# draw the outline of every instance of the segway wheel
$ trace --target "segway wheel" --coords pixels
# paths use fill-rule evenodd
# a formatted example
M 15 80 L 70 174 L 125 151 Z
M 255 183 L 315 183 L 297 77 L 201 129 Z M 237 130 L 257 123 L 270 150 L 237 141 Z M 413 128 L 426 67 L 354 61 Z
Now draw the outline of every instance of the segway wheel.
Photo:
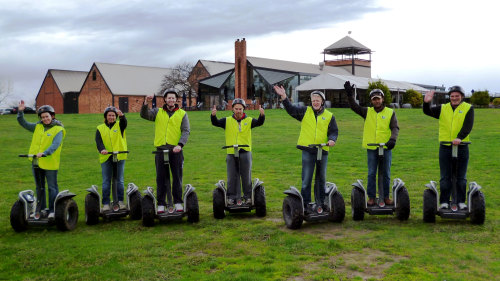
M 214 218 L 219 219 L 223 219 L 225 216 L 225 200 L 224 195 L 222 191 L 216 188 L 213 192 L 213 210 Z
M 186 200 L 187 214 L 187 221 L 192 223 L 199 222 L 199 208 L 197 195 L 195 192 L 191 192 L 188 196 Z
M 76 227 L 78 219 L 78 207 L 76 203 L 73 199 L 69 198 L 67 199 L 63 199 L 57 202 L 55 212 L 55 220 L 58 230 L 65 231 L 72 230 Z
M 25 231 L 28 227 L 27 220 L 26 222 L 25 215 L 25 211 L 23 202 L 21 200 L 17 200 L 14 204 L 11 209 L 10 217 L 10 221 L 11 225 L 14 230 L 14 231 L 19 232 Z
M 434 223 L 435 221 L 435 216 L 437 212 L 437 197 L 435 193 L 429 189 L 424 190 L 423 199 L 423 221 L 429 223 Z
M 259 217 L 265 217 L 267 212 L 266 207 L 265 189 L 264 186 L 260 185 L 255 190 L 254 198 L 255 202 L 256 214 Z
M 302 224 L 304 219 L 302 210 L 301 201 L 299 198 L 292 196 L 286 196 L 283 202 L 282 213 L 283 211 L 283 217 L 287 228 L 292 229 L 299 229 Z
M 142 218 L 142 203 L 141 205 L 142 197 L 140 193 L 141 192 L 135 191 L 130 196 L 129 200 L 130 211 L 129 215 L 132 220 L 138 220 Z
M 400 221 L 407 220 L 408 220 L 410 213 L 410 200 L 408 192 L 409 191 L 405 188 L 407 187 L 403 187 L 397 191 L 397 204 L 395 212 L 396 212 L 396 216 Z
M 354 221 L 362 220 L 364 219 L 365 207 L 365 196 L 363 192 L 357 188 L 353 188 L 351 192 L 351 207 L 352 217 Z
M 339 223 L 343 221 L 345 217 L 345 203 L 343 198 L 340 192 L 336 192 L 336 193 L 332 195 L 332 209 L 330 212 L 329 217 L 329 221 L 333 222 L 337 222 Z
M 150 227 L 154 226 L 155 220 L 155 209 L 154 211 L 155 206 L 153 200 L 154 199 L 149 196 L 144 196 L 142 199 L 142 222 L 143 226 Z
M 470 212 L 471 223 L 476 224 L 484 224 L 485 218 L 485 203 L 484 194 L 480 191 L 479 191 L 475 193 L 471 199 L 471 214 Z
M 98 223 L 99 221 L 99 216 L 100 210 L 99 201 L 98 197 L 90 193 L 88 193 L 85 198 L 85 220 L 87 225 L 94 225 Z

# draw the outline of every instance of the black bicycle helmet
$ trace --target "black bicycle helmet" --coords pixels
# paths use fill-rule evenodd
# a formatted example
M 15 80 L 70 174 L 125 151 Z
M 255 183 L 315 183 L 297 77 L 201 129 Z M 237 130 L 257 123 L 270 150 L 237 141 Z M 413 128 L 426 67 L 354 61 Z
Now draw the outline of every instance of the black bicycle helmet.
M 117 117 L 117 114 L 118 116 L 116 107 L 112 106 L 109 106 L 105 108 L 104 113 L 104 117 L 105 119 L 107 117 L 107 113 L 110 112 L 114 112 Z
M 233 107 L 237 104 L 241 104 L 245 109 L 246 107 L 246 103 L 243 99 L 239 98 L 237 98 L 233 100 L 232 103 L 232 107 Z
M 450 87 L 448 93 L 449 94 L 451 94 L 453 92 L 457 92 L 461 93 L 462 97 L 465 97 L 465 93 L 462 87 L 457 85 Z
M 166 89 L 163 93 L 163 97 L 165 98 L 166 97 L 168 93 L 174 93 L 176 96 L 177 98 L 179 95 L 178 91 L 174 88 L 170 88 Z
M 384 92 L 382 90 L 378 89 L 374 89 L 370 92 L 369 96 L 371 100 L 373 97 L 377 97 L 378 96 L 382 98 L 384 98 Z
M 48 112 L 49 113 L 53 116 L 55 116 L 55 111 L 53 107 L 49 105 L 42 105 L 37 111 L 38 116 L 40 117 L 42 113 Z

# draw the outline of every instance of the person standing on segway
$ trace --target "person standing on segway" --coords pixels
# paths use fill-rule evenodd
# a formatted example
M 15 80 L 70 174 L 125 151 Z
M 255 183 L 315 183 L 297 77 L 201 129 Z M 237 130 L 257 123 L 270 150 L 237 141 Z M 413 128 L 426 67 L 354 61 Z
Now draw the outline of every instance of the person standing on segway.
M 102 170 L 102 196 L 103 211 L 110 211 L 110 189 L 113 170 L 113 157 L 110 157 L 114 151 L 127 151 L 126 135 L 125 130 L 127 126 L 127 120 L 122 112 L 118 109 L 112 106 L 108 106 L 104 111 L 104 123 L 98 126 L 97 127 L 95 138 L 96 143 Z M 117 173 L 116 177 L 117 181 L 117 194 L 118 198 L 114 198 L 114 200 L 118 199 L 119 208 L 125 210 L 126 206 L 123 201 L 124 199 L 124 173 L 125 161 L 127 158 L 127 154 L 117 154 L 118 161 L 117 164 Z M 119 120 L 116 119 L 119 115 Z
M 259 108 L 260 113 L 258 119 L 248 117 L 244 111 L 246 107 L 245 101 L 240 98 L 235 98 L 232 103 L 233 116 L 220 119 L 216 117 L 217 110 L 215 104 L 211 113 L 211 121 L 213 126 L 223 128 L 225 131 L 226 146 L 239 145 L 248 145 L 248 147 L 243 147 L 239 148 L 239 159 L 235 157 L 233 148 L 228 148 L 226 160 L 227 168 L 227 188 L 228 204 L 232 205 L 241 198 L 241 185 L 243 189 L 243 202 L 248 205 L 252 205 L 252 183 L 251 170 L 252 164 L 251 141 L 251 129 L 264 125 L 265 117 L 264 110 L 261 105 Z
M 29 154 L 37 154 L 39 169 L 32 168 L 36 185 L 37 197 L 39 208 L 36 208 L 43 211 L 46 207 L 45 179 L 47 183 L 49 191 L 49 211 L 48 218 L 53 220 L 55 216 L 54 209 L 54 204 L 58 191 L 57 175 L 60 164 L 60 156 L 63 142 L 66 132 L 61 122 L 55 119 L 55 111 L 53 107 L 49 105 L 43 105 L 37 111 L 40 121 L 36 123 L 27 122 L 24 117 L 25 102 L 21 100 L 18 106 L 18 112 L 17 119 L 19 124 L 28 131 L 33 132 L 33 136 L 29 152 Z
M 140 116 L 147 120 L 155 122 L 155 132 L 154 145 L 158 151 L 169 150 L 169 164 L 165 166 L 163 153 L 155 153 L 156 174 L 158 206 L 158 213 L 163 213 L 167 204 L 166 197 L 168 192 L 169 201 L 172 194 L 174 206 L 177 212 L 183 212 L 182 186 L 183 166 L 184 158 L 182 150 L 188 139 L 190 132 L 190 126 L 187 113 L 176 104 L 178 94 L 177 90 L 172 87 L 164 91 L 163 96 L 165 104 L 160 108 L 148 109 L 148 102 L 152 100 L 154 96 L 147 96 L 141 109 Z M 170 189 L 170 174 L 171 170 L 173 182 Z M 170 172 L 167 168 L 170 167 Z
M 326 209 L 323 205 L 325 198 L 325 189 L 329 147 L 333 147 L 336 143 L 338 136 L 338 129 L 335 118 L 332 113 L 325 109 L 325 96 L 323 92 L 314 90 L 311 94 L 311 102 L 312 106 L 293 106 L 287 97 L 285 89 L 281 86 L 274 85 L 274 90 L 280 97 L 283 105 L 290 116 L 301 122 L 301 129 L 298 141 L 297 148 L 302 150 L 302 179 L 301 194 L 303 198 L 304 208 L 305 212 L 313 212 L 307 208 L 311 200 L 311 184 L 315 166 L 316 166 L 315 189 L 315 199 L 316 205 L 321 206 Z M 319 144 L 327 142 L 327 146 L 322 147 L 322 158 L 320 162 L 317 162 L 317 148 L 307 147 L 311 144 Z
M 474 110 L 471 104 L 464 102 L 465 93 L 461 86 L 452 86 L 448 92 L 450 98 L 450 102 L 443 105 L 431 107 L 431 102 L 436 92 L 432 91 L 427 92 L 424 98 L 423 111 L 426 115 L 439 119 L 439 142 L 452 142 L 453 145 L 458 145 L 463 141 L 469 141 L 469 135 L 472 129 L 474 121 Z M 440 144 L 439 151 L 440 179 L 440 199 L 439 197 L 440 208 L 448 208 L 452 185 L 452 167 L 451 163 L 452 155 L 452 146 L 448 144 Z M 466 195 L 466 185 L 467 183 L 466 174 L 469 156 L 469 150 L 467 145 L 459 145 L 458 150 L 457 189 L 457 197 L 458 207 L 462 210 L 468 208 L 465 203 Z
M 391 206 L 394 202 L 390 198 L 389 194 L 392 154 L 392 150 L 395 146 L 399 131 L 398 122 L 394 111 L 384 105 L 384 94 L 382 90 L 378 89 L 372 90 L 369 95 L 372 107 L 361 107 L 356 103 L 353 95 L 354 91 L 354 85 L 350 85 L 350 81 L 345 81 L 344 88 L 348 97 L 348 101 L 351 109 L 365 120 L 364 124 L 363 141 L 362 145 L 367 151 L 368 179 L 367 193 L 368 197 L 367 205 L 372 206 L 376 205 L 375 199 L 376 197 L 376 189 L 377 183 L 376 179 L 378 166 L 378 147 L 374 146 L 368 146 L 368 143 L 385 143 L 384 150 L 384 178 L 383 185 L 384 203 Z

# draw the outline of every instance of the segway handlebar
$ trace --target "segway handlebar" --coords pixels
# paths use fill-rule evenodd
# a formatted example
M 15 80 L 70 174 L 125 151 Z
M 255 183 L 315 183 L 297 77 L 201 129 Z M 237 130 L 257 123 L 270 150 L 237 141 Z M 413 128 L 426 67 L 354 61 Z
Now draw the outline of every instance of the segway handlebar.
M 22 157 L 32 157 L 36 158 L 37 155 L 35 154 L 21 154 L 17 156 Z M 43 156 L 42 154 L 42 157 L 46 157 L 45 153 Z
M 223 145 L 222 149 L 232 148 L 245 147 L 249 147 L 249 145 L 242 145 L 234 144 L 236 145 L 224 146 Z
M 152 154 L 154 154 L 167 153 L 171 150 L 165 149 L 167 150 L 162 150 L 152 151 Z
M 111 154 L 116 155 L 118 154 L 129 153 L 129 151 L 114 151 L 112 152 L 111 153 Z
M 452 145 L 452 154 L 452 158 L 457 158 L 458 156 L 458 146 L 463 146 L 471 144 L 471 142 L 469 141 L 464 141 L 457 145 L 453 145 L 454 144 L 450 141 L 441 141 L 440 144 L 445 145 Z
M 309 144 L 308 147 L 313 148 L 317 148 L 321 147 L 328 146 L 328 143 L 322 143 L 318 144 Z
M 450 141 L 441 141 L 440 144 L 447 145 L 451 145 L 454 143 Z M 472 143 L 469 141 L 463 141 L 459 144 L 457 145 L 468 145 Z
M 384 146 L 387 144 L 383 143 L 368 143 L 367 146 L 374 146 L 378 147 L 378 154 L 379 156 L 383 156 L 384 154 Z
M 381 147 L 385 146 L 385 143 L 368 143 L 367 146 L 377 146 Z
M 325 146 L 328 146 L 328 143 L 321 143 L 319 144 L 309 144 L 308 147 L 311 148 L 317 148 L 317 161 L 321 161 L 322 159 L 322 150 L 321 148 Z

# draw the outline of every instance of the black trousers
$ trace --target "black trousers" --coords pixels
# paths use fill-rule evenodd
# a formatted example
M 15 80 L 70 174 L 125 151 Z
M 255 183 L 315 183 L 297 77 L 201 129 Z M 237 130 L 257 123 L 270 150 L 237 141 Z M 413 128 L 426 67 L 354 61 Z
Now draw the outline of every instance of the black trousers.
M 155 155 L 157 191 L 157 197 L 158 205 L 167 205 L 166 198 L 168 201 L 168 205 L 179 203 L 183 203 L 182 196 L 182 187 L 183 165 L 184 158 L 182 149 L 179 153 L 175 153 L 170 149 L 169 156 L 169 164 L 164 164 L 164 156 L 162 152 Z M 172 174 L 172 185 L 170 179 L 170 171 Z M 173 196 L 173 204 L 172 201 L 172 194 Z

